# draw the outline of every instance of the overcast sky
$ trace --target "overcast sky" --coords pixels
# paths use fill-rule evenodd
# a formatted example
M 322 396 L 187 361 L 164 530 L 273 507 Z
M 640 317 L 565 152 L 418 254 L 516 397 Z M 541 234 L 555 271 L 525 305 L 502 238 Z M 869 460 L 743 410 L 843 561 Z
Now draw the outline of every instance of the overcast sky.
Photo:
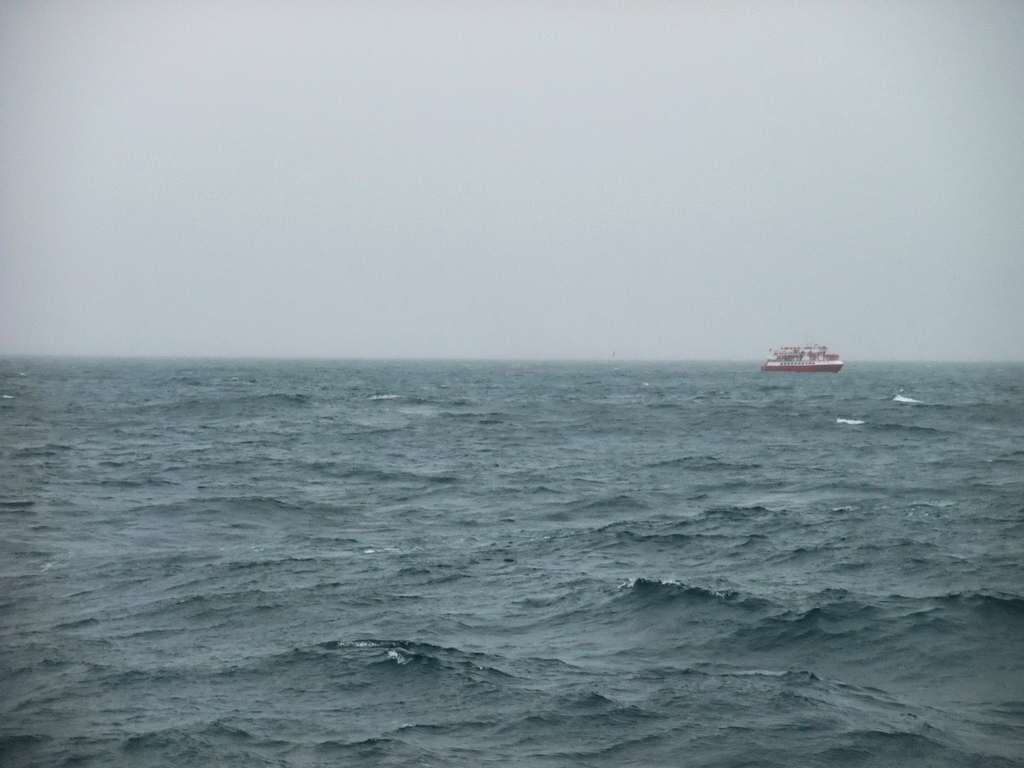
M 847 359 L 1024 360 L 1024 2 L 425 2 L 205 0 L 201 2 L 0 0 L 0 353 L 131 355 L 762 360 L 770 346 L 815 341 L 828 344 Z

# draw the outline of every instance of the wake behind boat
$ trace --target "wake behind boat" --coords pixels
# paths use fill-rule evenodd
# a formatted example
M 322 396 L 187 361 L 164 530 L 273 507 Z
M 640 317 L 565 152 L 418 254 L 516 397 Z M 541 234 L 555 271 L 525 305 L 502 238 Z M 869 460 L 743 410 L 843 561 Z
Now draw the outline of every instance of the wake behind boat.
M 761 371 L 816 372 L 827 372 L 836 373 L 842 368 L 843 363 L 838 354 L 828 352 L 827 347 L 822 345 L 799 346 L 781 347 L 771 351 L 771 355 L 761 367 Z

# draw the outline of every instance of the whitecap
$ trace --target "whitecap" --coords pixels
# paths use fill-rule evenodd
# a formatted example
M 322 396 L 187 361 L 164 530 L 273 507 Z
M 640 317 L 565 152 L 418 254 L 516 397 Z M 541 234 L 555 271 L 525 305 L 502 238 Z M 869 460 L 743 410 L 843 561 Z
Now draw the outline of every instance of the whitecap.
M 673 580 L 661 579 L 650 579 L 643 577 L 635 577 L 630 579 L 619 585 L 618 589 L 632 589 L 636 587 L 638 581 L 665 586 L 675 586 L 680 587 L 685 585 L 681 582 Z
M 895 402 L 908 403 L 921 403 L 922 401 L 915 399 L 903 396 L 904 395 L 897 394 L 891 399 Z
M 842 417 L 836 419 L 836 423 L 842 424 L 857 425 L 861 425 L 866 422 L 862 420 L 850 419 L 840 418 Z

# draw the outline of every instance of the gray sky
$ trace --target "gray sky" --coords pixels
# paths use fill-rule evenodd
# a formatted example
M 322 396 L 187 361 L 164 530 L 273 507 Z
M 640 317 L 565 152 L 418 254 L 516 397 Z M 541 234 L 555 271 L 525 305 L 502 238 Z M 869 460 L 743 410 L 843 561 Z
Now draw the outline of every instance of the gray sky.
M 95 1 L 0 0 L 0 353 L 392 357 L 762 359 L 771 345 L 825 342 L 848 359 L 1024 359 L 1024 2 L 427 2 Z

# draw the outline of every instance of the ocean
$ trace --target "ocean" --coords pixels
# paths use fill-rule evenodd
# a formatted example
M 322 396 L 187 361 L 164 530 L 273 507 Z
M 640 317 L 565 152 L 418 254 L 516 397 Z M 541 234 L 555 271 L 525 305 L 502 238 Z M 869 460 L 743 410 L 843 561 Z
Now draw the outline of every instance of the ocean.
M 1024 766 L 1024 365 L 848 364 L 840 374 L 761 373 L 757 364 L 4 359 L 0 363 L 0 766 L 524 766 L 887 766 Z

